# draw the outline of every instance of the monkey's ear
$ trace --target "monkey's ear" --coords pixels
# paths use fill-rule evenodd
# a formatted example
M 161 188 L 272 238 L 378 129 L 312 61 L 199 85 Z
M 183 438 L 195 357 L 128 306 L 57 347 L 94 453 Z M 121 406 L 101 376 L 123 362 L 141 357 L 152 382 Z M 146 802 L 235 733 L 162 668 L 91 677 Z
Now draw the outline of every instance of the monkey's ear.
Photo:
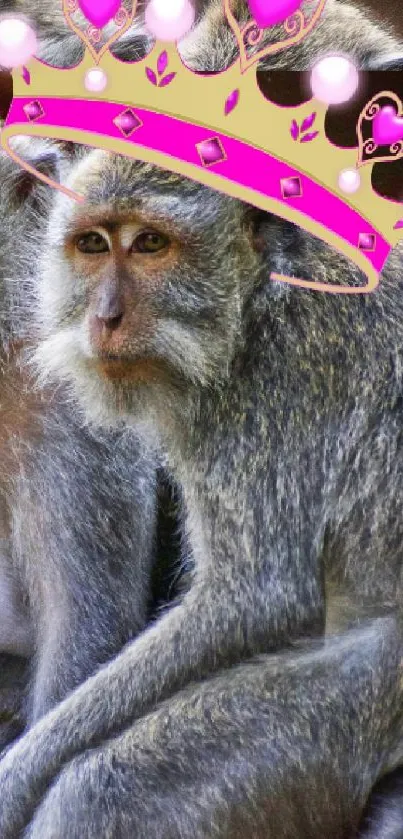
M 380 57 L 371 61 L 369 65 L 369 70 L 388 72 L 389 71 L 403 71 L 403 54 L 396 53 L 398 54 L 391 55 L 387 57 Z
M 244 217 L 244 225 L 249 235 L 252 246 L 255 250 L 261 253 L 265 251 L 267 247 L 268 233 L 269 228 L 275 217 L 270 213 L 251 206 L 247 206 Z
M 25 140 L 18 146 L 18 152 L 21 156 L 25 160 L 39 172 L 57 181 L 59 177 L 62 157 L 60 151 L 49 143 Z M 13 169 L 11 186 L 12 198 L 17 207 L 28 202 L 34 206 L 38 204 L 45 198 L 46 194 L 51 192 L 51 188 L 45 185 L 29 172 L 16 166 Z

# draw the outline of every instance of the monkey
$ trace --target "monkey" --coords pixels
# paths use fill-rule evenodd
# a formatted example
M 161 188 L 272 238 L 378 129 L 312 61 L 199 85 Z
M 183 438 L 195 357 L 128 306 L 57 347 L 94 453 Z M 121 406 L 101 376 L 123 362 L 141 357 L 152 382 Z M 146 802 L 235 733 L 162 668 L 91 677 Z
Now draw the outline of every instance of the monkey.
M 39 809 L 28 837 L 78 836 L 88 811 L 88 835 L 151 836 L 158 795 L 170 755 L 171 726 L 186 739 L 188 717 L 174 711 L 183 702 L 190 716 L 196 703 L 206 732 L 231 742 L 237 720 L 227 723 L 226 702 L 237 704 L 240 693 L 251 701 L 253 725 L 265 724 L 265 748 L 273 751 L 266 778 L 273 808 L 261 834 L 252 820 L 252 835 L 294 836 L 276 796 L 276 775 L 286 801 L 305 788 L 298 767 L 310 766 L 320 801 L 322 774 L 337 806 L 329 805 L 326 822 L 311 824 L 316 812 L 297 798 L 299 818 L 307 820 L 302 836 L 337 836 L 353 830 L 375 780 L 402 762 L 401 597 L 401 317 L 402 247 L 391 256 L 378 291 L 368 298 L 311 294 L 271 283 L 270 271 L 316 276 L 325 265 L 327 280 L 346 284 L 360 282 L 360 273 L 338 254 L 294 226 L 184 178 L 98 150 L 84 155 L 66 184 L 85 193 L 85 204 L 77 208 L 60 195 L 50 216 L 48 241 L 38 274 L 44 337 L 37 355 L 46 373 L 70 379 L 74 394 L 95 423 L 141 422 L 165 452 L 166 462 L 183 489 L 188 543 L 195 566 L 190 587 L 179 603 L 28 733 L 0 765 L 2 837 L 10 838 L 29 821 L 32 808 L 51 779 L 72 760 Z M 271 657 L 268 653 L 324 634 L 327 610 L 337 612 L 339 599 L 347 603 L 359 625 L 317 650 Z M 286 759 L 284 742 L 275 737 L 260 704 L 277 708 L 282 729 L 297 731 Z M 208 836 L 202 807 L 207 791 L 192 823 L 179 813 L 175 835 Z M 265 655 L 261 669 L 231 670 L 196 689 L 185 685 L 258 655 Z M 311 752 L 313 731 L 327 718 L 327 764 L 318 745 L 317 761 Z M 274 757 L 278 749 L 289 771 L 282 774 Z M 110 788 L 115 783 L 104 807 L 96 792 Z M 145 732 L 151 730 L 156 746 L 149 754 Z M 220 712 L 224 716 L 223 731 L 213 723 Z M 209 706 L 210 691 L 224 702 Z M 165 735 L 166 759 L 157 750 Z M 360 629 L 360 612 L 372 623 Z M 359 758 L 346 768 L 350 750 Z
M 43 225 L 53 197 L 51 192 L 2 153 L 0 157 L 1 204 L 0 211 L 1 246 L 0 251 L 0 356 L 1 360 L 0 443 L 1 470 L 0 485 L 1 550 L 0 555 L 0 701 L 4 690 L 3 747 L 21 717 L 29 727 L 145 627 L 148 616 L 156 535 L 156 463 L 137 436 L 122 430 L 102 434 L 86 428 L 61 387 L 38 390 L 25 360 L 26 347 L 35 342 L 30 281 L 41 247 Z M 18 139 L 19 149 L 38 170 L 54 177 L 65 164 L 59 149 L 47 142 Z M 12 709 L 18 712 L 13 724 Z
M 364 63 L 369 60 L 374 60 L 379 53 L 383 48 L 383 44 L 380 44 L 378 38 L 378 45 L 375 44 L 375 39 L 368 39 L 372 41 L 369 45 L 365 43 L 365 38 L 363 38 L 360 44 L 357 38 L 357 48 L 356 53 L 359 52 L 359 56 L 356 56 Z M 54 791 L 53 806 L 54 807 L 56 801 L 60 805 L 60 800 L 64 801 L 65 800 L 62 794 L 62 789 L 65 794 L 70 788 L 72 782 L 72 778 L 76 778 L 76 782 L 79 775 L 79 769 L 81 764 L 78 762 L 77 766 L 74 767 L 76 773 L 75 775 L 72 769 L 69 776 L 67 769 L 66 774 L 63 785 L 61 782 L 60 786 L 57 786 Z M 91 768 L 99 769 L 99 766 L 97 767 L 95 758 L 92 762 L 87 759 L 87 764 L 83 759 L 81 762 L 83 766 L 83 776 L 82 774 L 83 780 L 86 776 L 86 772 L 85 769 L 91 766 Z M 181 377 L 179 375 L 177 382 L 175 377 L 173 376 L 174 381 L 172 381 L 172 387 L 176 395 L 177 391 L 182 392 L 182 381 L 179 381 Z M 324 618 L 320 616 L 317 619 L 318 626 L 314 627 L 308 625 L 307 632 L 312 632 L 312 630 L 315 635 L 319 630 L 320 624 L 323 624 Z M 374 597 L 374 603 L 368 603 L 368 598 L 371 602 L 371 599 L 368 592 L 365 593 L 366 606 L 365 611 L 371 610 L 371 609 L 375 608 L 374 604 L 376 600 Z M 401 759 L 401 753 L 399 753 L 398 745 L 396 747 L 396 754 L 397 752 L 396 760 L 391 760 L 388 768 L 393 768 L 393 763 L 395 762 L 398 764 Z M 38 821 L 37 835 L 44 835 L 43 826 L 45 823 L 43 820 L 40 825 Z M 282 242 L 282 237 L 286 235 L 286 229 L 285 231 L 282 226 L 280 229 L 280 233 L 279 238 Z M 208 668 L 211 669 L 212 665 L 214 667 L 219 665 L 220 661 L 213 661 L 213 665 L 210 661 L 208 664 Z M 141 726 L 141 722 L 131 730 L 131 734 L 135 736 L 135 732 L 138 730 L 138 726 Z M 319 248 L 316 256 L 316 260 L 320 265 L 321 256 Z M 391 585 L 391 589 L 395 591 L 396 587 L 396 581 L 389 581 L 390 585 Z M 326 824 L 322 824 L 321 828 L 322 834 L 319 833 L 318 835 L 324 835 L 323 831 L 328 829 L 327 828 Z M 305 62 L 313 55 L 308 55 L 300 60 L 305 64 L 303 65 L 306 66 Z M 84 745 L 79 745 L 78 749 L 85 748 L 88 742 L 84 736 Z M 167 713 L 166 708 L 170 707 L 174 708 L 174 701 L 172 701 L 172 705 L 165 706 L 161 706 L 165 708 L 165 713 Z M 399 271 L 399 262 L 394 267 L 393 271 Z M 398 600 L 396 593 L 395 593 L 392 599 L 393 603 Z M 119 728 L 120 722 L 116 717 L 115 721 L 116 727 Z M 221 688 L 221 694 L 224 690 L 223 683 L 221 681 L 219 691 Z M 128 748 L 130 748 L 130 739 L 128 734 L 127 737 Z M 396 731 L 395 734 L 391 737 L 395 736 L 397 740 L 400 736 L 400 731 L 397 735 Z M 15 751 L 15 754 L 24 755 L 24 751 L 20 752 Z M 74 825 L 70 825 L 69 827 L 70 831 L 75 829 Z M 103 731 L 104 735 L 108 730 L 108 726 L 107 725 Z M 68 797 L 66 805 L 65 803 L 66 812 L 68 812 Z M 255 648 L 253 643 L 252 650 L 249 650 L 249 652 L 255 652 Z M 379 629 L 380 635 L 377 637 L 381 638 L 383 637 L 381 629 L 380 631 Z M 336 267 L 333 263 L 333 270 L 336 275 Z M 121 742 L 117 740 L 118 748 L 120 748 Z M 5 767 L 6 778 L 7 780 L 7 766 L 5 763 L 6 769 Z M 394 63 L 398 65 L 398 60 L 393 59 Z M 347 269 L 351 274 L 351 268 L 345 269 L 347 274 Z M 150 407 L 151 410 L 151 406 L 147 405 L 147 414 Z M 357 593 L 353 584 L 354 594 L 356 595 Z M 267 663 L 266 659 L 263 665 L 267 667 Z M 239 657 L 239 651 L 236 652 L 236 657 Z M 64 376 L 66 372 L 65 368 L 62 372 Z M 359 590 L 359 584 L 357 581 L 356 586 Z M 339 261 L 337 264 L 337 270 L 339 270 Z M 226 674 L 226 680 L 231 677 Z M 135 835 L 134 830 L 129 835 Z M 146 740 L 143 743 L 143 748 L 145 748 L 145 744 Z M 396 707 L 400 704 L 398 699 Z M 204 58 L 203 60 L 203 67 L 205 67 Z M 288 255 L 288 259 L 292 259 L 290 255 Z M 307 262 L 305 262 L 303 267 L 305 268 Z M 180 698 L 183 694 L 177 694 Z M 49 827 L 49 821 L 45 824 Z M 193 832 L 193 824 L 192 829 L 188 833 Z M 311 836 L 314 834 L 310 833 L 306 834 Z M 97 409 L 96 408 L 96 415 L 98 419 Z M 250 690 L 252 694 L 251 685 L 249 686 Z M 369 790 L 370 784 L 367 787 L 367 791 Z M 54 808 L 53 813 L 58 811 Z M 373 35 L 374 29 L 373 31 L 371 27 L 371 32 Z M 331 270 L 331 266 L 329 264 L 329 271 Z M 277 256 L 280 261 L 280 254 Z M 189 697 L 190 703 L 191 705 L 191 697 Z M 180 726 L 180 722 L 178 720 L 178 726 Z M 131 818 L 136 818 L 132 814 Z M 140 831 L 139 835 L 144 835 Z M 279 830 L 277 835 L 281 835 Z M 31 742 L 31 746 L 34 741 L 33 739 Z M 376 775 L 375 775 L 373 779 L 371 780 L 375 780 Z M 52 798 L 50 793 L 49 800 Z M 153 804 L 157 803 L 154 799 Z M 298 245 L 299 244 L 299 240 L 297 236 Z M 367 577 L 372 581 L 374 579 Z M 340 585 L 340 580 L 338 580 L 338 584 Z M 172 685 L 169 690 L 172 691 Z M 26 739 L 25 743 L 26 745 L 28 741 Z M 345 600 L 345 592 L 343 596 Z M 63 835 L 67 835 L 66 831 Z M 330 833 L 326 833 L 326 835 L 330 835 Z M 340 572 L 341 577 L 343 572 Z M 390 648 L 393 649 L 393 644 Z M 94 683 L 91 683 L 93 688 Z M 94 792 L 97 792 L 96 787 Z M 199 835 L 204 835 L 199 832 Z M 179 610 L 179 606 L 177 611 L 176 612 L 180 611 Z M 357 641 L 359 648 L 359 641 Z M 393 653 L 391 659 L 393 660 Z M 122 659 L 120 663 L 122 666 Z M 109 674 L 112 672 L 108 670 Z M 49 813 L 48 814 L 48 818 L 50 818 Z M 146 835 L 151 835 L 151 831 L 150 833 Z M 281 258 L 283 258 L 283 255 L 281 255 Z M 361 357 L 359 357 L 359 358 L 361 362 Z M 178 358 L 176 361 L 180 361 Z M 379 583 L 375 584 L 379 586 Z M 56 719 L 56 713 L 54 718 Z M 45 809 L 46 807 L 46 801 L 45 803 Z M 42 826 L 42 832 L 40 831 Z M 51 835 L 50 833 L 45 835 Z M 174 612 L 171 614 L 175 614 L 175 611 Z M 255 669 L 253 672 L 256 673 Z M 125 392 L 125 397 L 127 395 Z M 196 836 L 196 831 L 194 831 Z M 180 371 L 183 373 L 183 370 Z M 337 601 L 337 598 L 334 599 Z M 288 638 L 285 639 L 288 641 Z M 90 686 L 90 683 L 87 684 Z M 73 747 L 76 749 L 76 746 Z M 388 40 L 388 44 L 390 43 Z M 382 594 L 381 600 L 383 596 Z M 130 651 L 132 651 L 133 647 Z M 226 681 L 226 685 L 228 682 Z M 341 10 L 341 3 L 340 8 Z M 391 271 L 392 274 L 392 268 Z M 123 751 L 124 754 L 124 748 Z M 95 833 L 95 827 L 94 830 Z M 361 52 L 362 49 L 362 54 Z M 327 259 L 327 254 L 326 257 Z M 208 391 L 208 386 L 207 389 Z M 200 553 L 201 555 L 201 550 Z M 141 745 L 140 748 L 141 750 Z M 118 753 L 119 755 L 119 750 Z M 379 766 L 378 769 L 379 771 Z M 196 782 L 195 785 L 196 787 Z M 61 800 L 60 798 L 61 795 Z M 45 816 L 46 818 L 46 813 Z M 82 826 L 82 821 L 81 824 Z M 77 829 L 77 824 L 76 827 Z M 94 767 L 93 766 L 94 763 Z

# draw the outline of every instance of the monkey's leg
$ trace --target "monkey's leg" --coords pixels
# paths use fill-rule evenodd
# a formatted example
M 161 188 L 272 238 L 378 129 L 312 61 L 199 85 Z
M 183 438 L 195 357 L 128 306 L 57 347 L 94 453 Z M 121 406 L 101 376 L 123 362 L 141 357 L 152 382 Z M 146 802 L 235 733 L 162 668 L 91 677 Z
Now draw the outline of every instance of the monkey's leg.
M 369 792 L 382 766 L 386 766 L 391 742 L 403 736 L 402 714 L 395 713 L 401 704 L 400 639 L 392 620 L 384 620 L 330 641 L 320 649 L 259 658 L 181 692 L 112 741 L 77 758 L 66 767 L 39 808 L 25 839 L 108 839 L 190 839 L 337 839 L 350 835 L 358 823 Z M 18 804 L 13 819 L 2 820 L 2 837 L 16 837 L 22 824 Z M 34 804 L 27 793 L 24 802 L 25 818 Z M 25 764 L 21 761 L 18 774 L 23 777 Z M 400 738 L 399 752 L 403 756 L 403 744 Z
M 95 746 L 107 738 L 117 734 L 161 700 L 173 694 L 192 679 L 208 674 L 219 665 L 246 655 L 243 637 L 242 618 L 249 603 L 243 604 L 240 616 L 232 598 L 225 599 L 225 588 L 222 583 L 215 585 L 210 577 L 206 582 L 194 584 L 181 603 L 166 614 L 154 625 L 128 646 L 108 665 L 96 673 L 35 725 L 28 733 L 6 756 L 0 766 L 0 836 L 5 839 L 14 834 L 8 832 L 16 817 L 23 820 L 29 817 L 31 808 L 66 762 L 90 746 Z M 256 618 L 269 622 L 267 612 L 257 610 Z

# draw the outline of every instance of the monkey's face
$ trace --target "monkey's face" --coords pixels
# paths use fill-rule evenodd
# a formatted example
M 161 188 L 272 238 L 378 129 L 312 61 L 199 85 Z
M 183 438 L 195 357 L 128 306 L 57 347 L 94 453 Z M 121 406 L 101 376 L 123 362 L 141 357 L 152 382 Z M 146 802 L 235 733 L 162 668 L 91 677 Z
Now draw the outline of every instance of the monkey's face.
M 144 164 L 137 164 L 99 152 L 91 152 L 76 167 L 69 181 L 75 190 L 85 193 L 86 202 L 77 206 L 64 197 L 59 199 L 50 223 L 49 246 L 43 262 L 40 301 L 46 336 L 40 352 L 41 365 L 71 379 L 88 405 L 92 388 L 96 387 L 98 405 L 100 395 L 121 414 L 136 413 L 152 398 L 172 399 L 197 387 L 215 386 L 228 372 L 241 329 L 242 308 L 257 259 L 245 221 L 245 208 L 239 203 L 187 180 Z

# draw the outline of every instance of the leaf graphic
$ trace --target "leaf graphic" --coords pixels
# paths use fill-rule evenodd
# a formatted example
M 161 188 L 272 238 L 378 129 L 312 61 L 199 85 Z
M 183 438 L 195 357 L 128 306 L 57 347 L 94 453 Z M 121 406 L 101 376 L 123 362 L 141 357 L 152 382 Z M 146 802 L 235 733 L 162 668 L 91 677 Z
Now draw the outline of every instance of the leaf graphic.
M 159 83 L 159 87 L 164 87 L 168 85 L 172 82 L 176 75 L 175 71 L 165 76 Z
M 154 72 L 151 68 L 147 67 L 146 68 L 146 75 L 148 79 L 153 85 L 157 86 L 157 78 Z
M 301 132 L 303 133 L 311 128 L 316 118 L 316 112 L 313 112 L 311 115 L 304 119 L 304 120 L 301 125 Z
M 29 70 L 24 66 L 22 70 L 22 75 L 24 82 L 28 85 L 30 85 L 31 81 L 31 78 Z
M 168 55 L 166 51 L 163 51 L 160 55 L 158 59 L 157 66 L 158 73 L 159 75 L 163 75 L 168 65 Z
M 235 89 L 228 97 L 226 101 L 224 111 L 225 115 L 227 115 L 233 111 L 237 106 L 239 102 L 240 94 L 239 89 Z
M 297 123 L 295 119 L 294 119 L 291 124 L 290 131 L 292 137 L 295 142 L 298 138 L 299 136 L 299 128 Z
M 313 140 L 318 136 L 319 132 L 320 131 L 317 131 L 312 133 L 306 134 L 302 137 L 301 138 L 300 142 L 309 142 Z

